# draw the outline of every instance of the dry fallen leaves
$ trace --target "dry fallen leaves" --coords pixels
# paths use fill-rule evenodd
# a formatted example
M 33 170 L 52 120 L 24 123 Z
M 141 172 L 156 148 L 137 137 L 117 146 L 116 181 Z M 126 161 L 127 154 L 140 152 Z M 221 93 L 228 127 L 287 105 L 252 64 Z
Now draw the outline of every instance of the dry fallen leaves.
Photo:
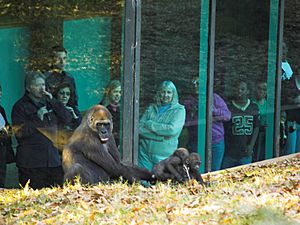
M 300 224 L 300 154 L 292 158 L 271 164 L 250 166 L 231 171 L 222 171 L 216 174 L 210 174 L 204 177 L 210 182 L 210 186 L 204 188 L 195 181 L 191 181 L 185 184 L 159 183 L 147 189 L 139 184 L 129 185 L 119 182 L 109 184 L 101 184 L 91 187 L 78 185 L 67 185 L 63 188 L 50 188 L 39 190 L 33 190 L 27 187 L 23 189 L 0 189 L 0 224 L 137 224 Z

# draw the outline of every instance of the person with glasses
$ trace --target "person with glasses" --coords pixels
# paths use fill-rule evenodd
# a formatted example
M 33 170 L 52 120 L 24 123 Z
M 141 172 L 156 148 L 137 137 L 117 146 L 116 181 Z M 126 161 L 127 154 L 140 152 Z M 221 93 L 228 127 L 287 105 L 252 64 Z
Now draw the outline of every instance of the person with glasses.
M 59 124 L 68 124 L 71 118 L 71 114 L 62 103 L 55 98 L 53 96 L 50 92 L 46 91 L 44 75 L 37 71 L 32 72 L 27 72 L 25 79 L 25 94 L 14 105 L 12 111 L 12 123 L 14 133 L 18 142 L 16 157 L 16 164 L 18 168 L 20 184 L 24 187 L 29 180 L 29 186 L 36 190 L 44 187 L 49 187 L 63 184 L 63 172 L 61 158 L 57 147 L 56 146 L 57 132 Z

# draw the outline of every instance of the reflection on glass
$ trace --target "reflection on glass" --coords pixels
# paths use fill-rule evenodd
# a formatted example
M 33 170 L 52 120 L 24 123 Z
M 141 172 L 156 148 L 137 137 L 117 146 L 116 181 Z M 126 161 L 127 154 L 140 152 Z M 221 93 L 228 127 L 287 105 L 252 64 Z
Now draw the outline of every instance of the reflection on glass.
M 139 130 L 140 137 L 138 162 L 141 167 L 152 170 L 154 166 L 171 155 L 178 146 L 178 139 L 185 121 L 185 110 L 183 105 L 179 104 L 177 89 L 172 81 L 163 81 L 159 87 L 154 99 L 154 103 L 150 105 L 140 119 Z
M 225 168 L 246 164 L 259 160 L 264 160 L 265 149 L 265 145 L 268 140 L 264 137 L 266 127 L 272 127 L 272 124 L 260 123 L 260 119 L 264 120 L 266 101 L 261 99 L 266 98 L 266 92 L 263 97 L 259 97 L 252 87 L 256 87 L 258 79 L 264 84 L 267 82 L 268 66 L 268 41 L 269 19 L 269 1 L 262 2 L 258 0 L 246 1 L 237 1 L 225 0 L 216 2 L 216 25 L 215 44 L 214 93 L 217 93 L 225 102 L 231 113 L 231 118 L 228 122 L 224 122 L 225 130 L 225 154 L 222 167 Z M 268 87 L 267 92 L 271 96 L 272 87 Z M 256 138 L 259 129 L 261 130 L 259 138 Z M 259 107 L 254 101 L 258 102 L 263 106 Z M 238 86 L 234 84 L 238 81 Z
M 192 152 L 198 152 L 198 108 L 199 86 L 199 79 L 198 77 L 194 77 L 192 81 L 188 83 L 192 86 L 193 91 L 183 100 L 183 105 L 185 106 L 186 112 L 186 118 L 184 128 L 181 135 L 181 144 Z
M 5 94 L 3 100 L 3 106 L 9 116 L 15 102 L 24 94 L 24 78 L 27 71 L 39 71 L 47 76 L 46 84 L 48 90 L 57 98 L 63 102 L 73 115 L 74 119 L 79 116 L 78 110 L 83 114 L 90 107 L 100 102 L 104 95 L 105 86 L 113 79 L 122 80 L 121 69 L 122 63 L 123 35 L 124 0 L 100 1 L 22 1 L 22 5 L 17 1 L 12 1 L 8 4 L 1 4 L 0 27 L 0 54 L 1 58 L 0 65 L 2 69 L 0 79 L 5 85 Z M 120 118 L 114 118 L 116 130 L 120 129 Z M 7 186 L 18 186 L 10 183 Z M 67 83 L 68 87 L 61 87 Z M 13 173 L 8 177 L 15 177 Z
M 297 71 L 294 73 L 291 66 L 288 61 L 286 57 L 287 52 L 287 45 L 285 42 L 283 45 L 282 70 L 282 118 L 286 117 L 287 125 L 286 123 L 287 129 L 287 139 L 285 142 L 284 139 L 285 135 L 281 137 L 281 142 L 282 144 L 281 155 L 292 154 L 300 151 L 300 76 Z
M 253 162 L 260 161 L 265 159 L 265 148 L 266 136 L 267 120 L 266 116 L 267 110 L 267 82 L 265 81 L 258 81 L 257 86 L 255 97 L 254 96 L 253 102 L 256 103 L 259 109 L 260 114 L 259 118 L 260 120 L 260 124 L 258 138 L 256 144 L 254 148 L 253 157 Z
M 226 122 L 230 121 L 231 117 L 231 113 L 227 106 L 225 102 L 218 94 L 214 93 L 213 96 L 213 101 L 212 122 L 212 158 L 211 171 L 215 171 L 221 169 L 222 164 L 225 150 L 225 132 L 223 123 Z
M 100 104 L 105 106 L 109 110 L 112 115 L 113 119 L 113 134 L 117 145 L 119 149 L 120 147 L 120 118 L 121 90 L 121 82 L 118 80 L 111 80 L 105 88 L 105 90 L 103 98 L 100 103 Z
M 298 12 L 296 4 L 300 3 L 289 0 L 285 0 L 284 27 L 283 37 L 284 41 L 282 44 L 282 77 L 281 110 L 280 134 L 281 132 L 280 141 L 280 154 L 283 155 L 300 152 L 300 73 L 299 52 L 300 52 L 299 45 L 299 27 L 294 24 L 299 24 L 300 20 L 298 16 L 297 17 Z
M 195 92 L 194 84 L 192 82 L 194 75 L 198 76 L 199 67 L 200 13 L 200 0 L 186 1 L 171 0 L 161 1 L 151 1 L 147 0 L 142 2 L 141 45 L 140 90 L 140 111 L 141 123 L 143 123 L 145 112 L 147 115 L 149 105 L 153 103 L 153 99 L 162 82 L 168 80 L 173 82 L 178 92 L 178 100 L 182 103 L 190 94 Z M 185 119 L 183 105 L 178 110 L 178 112 L 166 119 L 161 120 L 157 118 L 163 125 L 167 122 L 174 125 L 174 134 L 166 133 L 167 136 L 173 136 L 170 140 L 159 141 L 157 142 L 153 141 L 157 147 L 154 152 L 159 153 L 159 157 L 153 156 L 155 158 L 154 163 L 173 153 L 176 147 L 187 147 L 191 152 L 192 148 L 188 138 L 183 138 L 186 129 L 185 128 L 180 136 L 180 143 L 178 144 L 178 132 L 182 127 L 179 130 L 179 123 L 183 126 Z M 143 145 L 146 143 L 142 133 L 140 133 L 140 152 L 144 152 Z M 199 105 L 195 105 L 193 110 L 195 115 Z M 197 133 L 195 133 L 196 137 L 193 141 L 197 142 Z M 162 139 L 161 133 L 158 136 Z M 152 135 L 157 135 L 155 131 Z M 196 146 L 193 151 L 197 151 Z M 206 122 L 201 121 L 202 125 Z M 198 124 L 198 116 L 196 119 Z M 163 148 L 158 146 L 163 145 Z
M 231 112 L 231 120 L 225 124 L 226 151 L 223 161 L 222 167 L 227 168 L 252 163 L 252 156 L 254 152 L 254 145 L 255 145 L 259 130 L 259 109 L 257 105 L 249 99 L 249 92 L 248 84 L 244 81 L 240 80 L 240 81 L 235 82 L 234 89 L 234 95 L 228 103 L 228 107 Z

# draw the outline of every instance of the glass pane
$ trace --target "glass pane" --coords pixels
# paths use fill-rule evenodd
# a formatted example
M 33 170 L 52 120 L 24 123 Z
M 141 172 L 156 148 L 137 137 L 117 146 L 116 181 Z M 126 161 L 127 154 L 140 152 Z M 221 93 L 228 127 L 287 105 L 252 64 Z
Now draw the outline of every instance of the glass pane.
M 162 1 L 146 1 L 142 2 L 141 46 L 140 91 L 140 108 L 139 159 L 138 161 L 139 165 L 150 169 L 160 161 L 171 155 L 177 147 L 185 147 L 191 152 L 201 152 L 198 148 L 198 125 L 203 127 L 201 131 L 204 130 L 203 134 L 205 135 L 205 127 L 206 121 L 198 118 L 198 109 L 199 85 L 206 87 L 205 82 L 199 84 L 199 56 L 200 34 L 200 0 L 188 1 L 177 1 L 172 0 Z M 206 151 L 201 148 L 202 154 Z
M 300 22 L 298 14 L 298 7 L 299 3 L 291 0 L 285 0 L 284 23 L 284 27 L 282 49 L 282 86 L 281 105 L 282 109 L 281 113 L 280 130 L 281 134 L 280 141 L 280 155 L 292 154 L 295 153 L 300 152 L 300 63 L 298 59 L 300 51 L 299 44 L 300 38 L 298 34 L 299 32 L 299 26 L 296 25 Z
M 113 116 L 114 128 L 114 136 L 118 145 L 120 145 L 121 122 L 120 117 L 122 85 L 122 72 L 124 5 L 125 0 L 114 0 L 110 1 L 24 1 L 20 4 L 14 1 L 1 6 L 0 27 L 0 55 L 1 59 L 0 64 L 1 72 L 0 76 L 3 97 L 1 104 L 5 110 L 8 118 L 8 122 L 12 122 L 11 114 L 13 106 L 25 93 L 24 84 L 25 76 L 31 71 L 43 74 L 46 78 L 46 88 L 54 97 L 65 105 L 66 109 L 70 110 L 74 120 L 82 117 L 91 106 L 101 103 L 107 107 Z M 56 148 L 62 149 L 67 140 L 79 123 L 73 124 L 63 124 L 60 121 L 59 125 L 64 132 L 56 139 L 48 137 Z M 8 172 L 7 186 L 17 186 L 15 165 L 11 165 Z M 49 157 L 45 161 L 37 156 L 38 164 L 45 167 L 52 163 Z M 13 148 L 22 149 L 22 138 L 14 141 Z M 22 156 L 17 165 L 24 163 Z M 32 90 L 27 86 L 26 91 L 30 94 Z M 31 120 L 26 116 L 27 121 Z
M 275 79 L 274 75 L 268 78 L 268 67 L 269 13 L 269 1 L 249 0 L 237 1 L 226 0 L 222 1 L 217 1 L 216 18 L 215 51 L 214 105 L 213 113 L 212 144 L 212 170 L 231 167 L 246 164 L 265 159 L 266 143 L 266 129 L 271 128 L 274 123 L 267 123 L 267 108 L 269 103 L 274 95 L 274 87 L 267 86 L 268 79 Z M 227 117 L 225 113 L 227 106 L 231 113 L 231 117 Z M 225 132 L 225 142 L 223 142 L 222 124 L 224 126 Z M 225 153 L 222 163 L 223 147 L 225 143 Z M 268 113 L 274 115 L 274 108 L 268 111 Z

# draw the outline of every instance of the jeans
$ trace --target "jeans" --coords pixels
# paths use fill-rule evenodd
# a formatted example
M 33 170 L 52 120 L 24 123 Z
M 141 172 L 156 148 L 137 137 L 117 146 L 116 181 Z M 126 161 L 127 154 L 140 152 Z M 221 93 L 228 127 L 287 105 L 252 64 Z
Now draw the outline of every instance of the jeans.
M 233 158 L 228 156 L 225 156 L 223 160 L 222 167 L 222 169 L 224 169 L 228 168 L 242 165 L 249 164 L 252 162 L 252 156 L 248 156 L 242 157 L 238 159 Z
M 296 126 L 296 130 L 293 132 L 288 132 L 288 137 L 286 147 L 286 154 L 291 154 L 295 153 L 300 152 L 300 124 L 297 123 Z M 293 123 L 289 121 L 288 123 L 288 127 L 289 126 Z
M 217 143 L 212 144 L 212 161 L 211 170 L 213 171 L 220 170 L 221 168 L 222 163 L 223 159 L 225 146 L 224 144 L 224 140 L 222 140 Z

